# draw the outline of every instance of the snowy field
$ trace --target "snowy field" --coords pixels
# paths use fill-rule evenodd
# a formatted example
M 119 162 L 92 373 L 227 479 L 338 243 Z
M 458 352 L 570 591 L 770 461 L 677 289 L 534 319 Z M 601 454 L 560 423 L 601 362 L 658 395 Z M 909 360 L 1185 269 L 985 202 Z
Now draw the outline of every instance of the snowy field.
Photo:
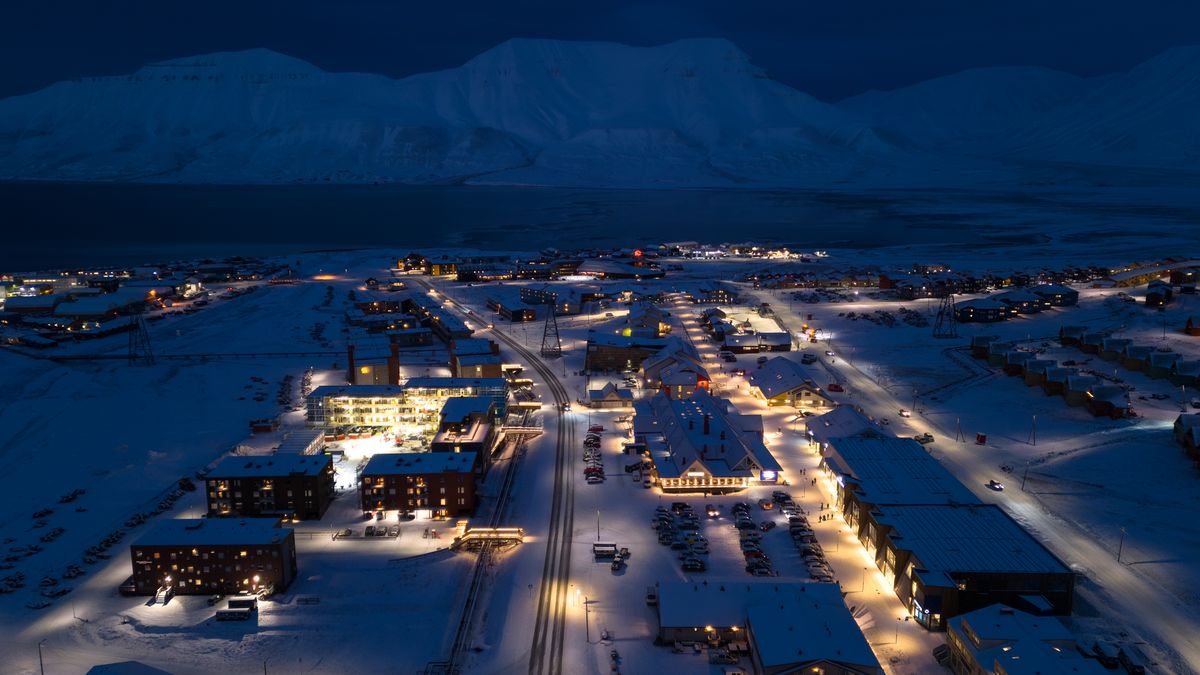
M 161 607 L 115 593 L 130 572 L 126 545 L 139 534 L 137 527 L 73 585 L 74 590 L 43 610 L 25 608 L 40 597 L 38 580 L 81 562 L 82 550 L 158 503 L 180 477 L 191 475 L 247 440 L 247 421 L 279 412 L 275 397 L 282 378 L 315 368 L 315 384 L 337 381 L 345 294 L 369 276 L 384 276 L 395 252 L 304 254 L 304 275 L 333 274 L 334 279 L 271 287 L 149 325 L 157 354 L 321 352 L 321 356 L 159 360 L 154 366 L 128 366 L 121 360 L 59 364 L 0 350 L 0 455 L 7 469 L 0 528 L 5 550 L 37 542 L 44 531 L 62 526 L 64 534 L 0 574 L 25 573 L 26 587 L 0 597 L 0 673 L 37 673 L 39 642 L 47 673 L 82 673 L 92 664 L 137 659 L 172 672 L 414 672 L 448 655 L 474 556 L 439 550 L 452 534 L 444 523 L 442 540 L 424 539 L 422 521 L 403 524 L 400 538 L 383 541 L 332 540 L 330 529 L 352 527 L 359 516 L 352 492 L 341 496 L 324 522 L 298 525 L 299 576 L 289 591 L 262 605 L 256 625 L 215 623 L 204 597 L 180 597 Z M 1188 314 L 1200 312 L 1200 298 L 1184 296 L 1162 313 L 1117 299 L 1115 290 L 1085 289 L 1079 306 L 989 325 L 962 325 L 957 340 L 933 340 L 928 327 L 886 327 L 837 315 L 899 307 L 863 293 L 856 302 L 805 304 L 782 293 L 746 290 L 753 301 L 769 301 L 789 328 L 809 313 L 828 341 L 807 346 L 852 400 L 889 421 L 897 435 L 934 434 L 931 451 L 985 501 L 1002 505 L 1082 576 L 1073 626 L 1083 635 L 1141 641 L 1161 662 L 1152 672 L 1200 672 L 1199 525 L 1193 519 L 1200 482 L 1170 433 L 1180 394 L 1167 383 L 1093 360 L 1143 394 L 1168 393 L 1168 401 L 1134 399 L 1139 418 L 1123 421 L 1101 420 L 970 358 L 962 348 L 975 333 L 1025 341 L 1057 360 L 1088 358 L 1052 342 L 1061 324 L 1116 330 L 1146 343 L 1165 342 L 1183 354 L 1200 359 L 1200 345 L 1177 331 Z M 674 501 L 628 477 L 621 448 L 628 410 L 590 413 L 578 407 L 561 423 L 606 426 L 602 449 L 608 480 L 599 486 L 584 483 L 580 459 L 571 468 L 575 491 L 564 672 L 609 673 L 609 651 L 620 650 L 623 672 L 721 672 L 703 657 L 652 645 L 657 622 L 643 592 L 657 581 L 744 579 L 736 534 L 727 517 L 731 504 L 770 495 L 761 487 L 736 496 L 683 499 L 700 511 L 710 502 L 722 513 L 701 525 L 711 549 L 708 572 L 685 576 L 673 551 L 659 545 L 649 522 L 657 505 Z M 783 465 L 791 494 L 809 515 L 866 638 L 889 673 L 939 673 L 929 651 L 945 639 L 903 619 L 906 612 L 840 519 L 817 520 L 833 495 L 789 410 L 767 407 L 713 359 L 714 383 L 746 412 L 763 414 L 768 444 Z M 503 523 L 527 529 L 527 543 L 493 557 L 466 651 L 469 673 L 526 673 L 545 554 L 557 416 L 546 413 L 546 433 L 525 448 Z M 931 260 L 977 269 L 1065 264 L 1061 252 L 1029 248 L 997 253 L 948 250 L 836 252 L 829 263 L 902 265 Z M 566 358 L 552 366 L 572 398 L 582 396 L 589 383 L 579 375 L 587 329 L 617 329 L 624 316 L 619 306 L 611 316 L 575 317 L 561 322 Z M 765 267 L 763 262 L 689 262 L 663 280 L 633 285 L 642 291 L 672 290 Z M 783 579 L 807 579 L 806 569 L 779 527 L 762 538 Z M 619 574 L 592 560 L 590 545 L 598 537 L 632 549 L 628 567 Z M 483 303 L 494 286 L 434 282 L 456 302 L 490 318 Z M 688 335 L 707 357 L 716 351 L 690 320 L 703 306 L 671 307 L 674 335 Z M 536 349 L 541 339 L 541 324 L 501 324 L 495 328 Z M 120 336 L 67 348 L 79 352 L 124 354 L 127 338 Z M 204 508 L 201 493 L 188 493 L 160 518 L 194 516 Z M 1100 244 L 1081 263 L 1124 260 Z M 957 425 L 967 437 L 988 433 L 987 446 L 953 442 Z M 59 496 L 79 487 L 87 492 L 71 504 L 57 504 Z M 31 514 L 45 506 L 56 509 L 39 528 Z M 1003 479 L 1009 489 L 995 494 L 983 486 L 991 478 Z M 269 451 L 273 437 L 250 442 L 251 452 Z M 338 464 L 341 487 L 353 470 L 350 461 Z M 495 470 L 484 489 L 485 503 L 495 495 Z M 736 367 L 754 368 L 754 356 L 741 356 Z M 922 301 L 904 305 L 926 314 L 932 307 Z M 1121 563 L 1115 560 L 1122 527 L 1125 531 Z M 754 512 L 755 519 L 782 518 L 775 512 Z M 917 410 L 908 420 L 896 415 L 900 407 Z

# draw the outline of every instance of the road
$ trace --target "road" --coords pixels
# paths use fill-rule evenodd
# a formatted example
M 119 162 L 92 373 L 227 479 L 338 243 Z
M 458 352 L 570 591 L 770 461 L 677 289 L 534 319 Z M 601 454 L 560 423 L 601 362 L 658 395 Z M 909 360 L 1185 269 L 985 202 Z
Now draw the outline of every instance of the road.
M 931 432 L 938 440 L 935 449 L 941 451 L 943 464 L 964 484 L 986 502 L 997 503 L 1024 525 L 1048 548 L 1070 566 L 1088 578 L 1094 584 L 1077 587 L 1077 592 L 1099 611 L 1161 643 L 1175 653 L 1179 661 L 1193 672 L 1200 672 L 1200 621 L 1194 612 L 1162 588 L 1141 576 L 1131 567 L 1116 561 L 1115 552 L 1108 544 L 1099 542 L 1076 523 L 1064 520 L 1047 511 L 1034 496 L 1013 486 L 999 495 L 986 488 L 987 481 L 1005 476 L 985 451 L 972 444 L 953 442 L 956 430 L 938 424 L 916 412 L 907 422 L 914 433 Z M 899 410 L 913 405 L 911 400 L 900 401 L 851 362 L 838 355 L 832 361 L 822 358 L 824 366 L 835 370 L 856 403 L 872 416 L 895 419 Z M 772 306 L 793 326 L 801 324 L 800 314 L 777 302 Z M 776 298 L 763 292 L 755 292 L 766 303 Z

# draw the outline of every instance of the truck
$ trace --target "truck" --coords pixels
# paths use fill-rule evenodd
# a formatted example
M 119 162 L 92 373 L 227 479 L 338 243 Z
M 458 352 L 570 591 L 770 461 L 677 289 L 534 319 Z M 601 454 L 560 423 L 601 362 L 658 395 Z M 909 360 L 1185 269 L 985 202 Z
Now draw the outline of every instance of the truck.
M 615 543 L 607 542 L 595 542 L 592 546 L 594 556 L 597 560 L 612 559 L 618 554 L 619 548 Z

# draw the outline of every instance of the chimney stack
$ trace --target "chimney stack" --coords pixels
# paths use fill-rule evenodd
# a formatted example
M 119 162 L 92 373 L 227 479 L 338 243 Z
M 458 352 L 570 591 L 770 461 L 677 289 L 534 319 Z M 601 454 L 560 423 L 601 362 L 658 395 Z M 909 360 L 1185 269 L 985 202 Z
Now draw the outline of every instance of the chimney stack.
M 703 420 L 703 433 L 707 436 L 710 432 L 710 415 L 705 414 Z
M 348 344 L 347 349 L 348 368 L 347 373 L 347 379 L 349 383 L 353 384 L 355 379 L 355 346 L 352 344 Z

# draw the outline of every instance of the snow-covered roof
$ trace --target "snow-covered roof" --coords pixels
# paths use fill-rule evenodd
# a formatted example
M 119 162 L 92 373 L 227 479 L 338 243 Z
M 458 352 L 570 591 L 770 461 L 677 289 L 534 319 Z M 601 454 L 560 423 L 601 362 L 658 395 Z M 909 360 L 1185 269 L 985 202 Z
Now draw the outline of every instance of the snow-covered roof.
M 1119 408 L 1124 408 L 1129 406 L 1128 394 L 1124 388 L 1116 385 L 1098 385 L 1091 388 L 1088 392 L 1089 396 L 1095 400 L 1109 403 Z
M 888 505 L 876 507 L 876 521 L 894 527 L 890 536 L 897 547 L 912 551 L 917 559 L 918 575 L 928 583 L 939 585 L 949 578 L 949 573 L 976 572 L 1071 573 L 1066 566 L 996 505 L 975 503 L 955 505 L 937 504 Z
M 824 443 L 835 437 L 865 436 L 889 436 L 882 428 L 859 410 L 849 405 L 842 405 L 829 412 L 819 416 L 808 418 L 806 422 L 806 427 L 810 435 L 815 441 Z
M 381 453 L 373 455 L 359 473 L 364 476 L 424 474 L 432 474 L 450 472 L 469 472 L 473 470 L 476 460 L 476 452 L 423 452 L 419 453 Z
M 440 412 L 442 420 L 460 421 L 479 414 L 485 415 L 494 408 L 494 398 L 487 396 L 453 396 L 446 399 Z
M 232 478 L 286 476 L 296 475 L 319 476 L 332 464 L 332 458 L 327 455 L 304 455 L 289 453 L 279 453 L 268 456 L 229 456 L 220 461 L 208 474 L 207 478 Z
M 588 391 L 588 396 L 590 400 L 602 400 L 615 398 L 628 401 L 633 401 L 633 392 L 628 389 L 620 389 L 614 383 L 610 382 L 600 389 L 592 389 Z
M 800 666 L 811 662 L 824 661 L 848 665 L 856 672 L 883 671 L 859 626 L 847 608 L 839 585 L 822 583 L 786 584 L 768 600 L 751 605 L 746 611 L 752 638 L 752 648 L 764 669 L 781 668 L 790 665 Z
M 323 385 L 312 390 L 309 395 L 309 399 L 318 399 L 332 397 L 376 397 L 399 396 L 405 388 L 397 385 Z
M 851 436 L 843 438 L 830 438 L 825 463 L 848 483 L 852 482 L 858 486 L 857 492 L 863 501 L 873 504 L 921 504 L 944 503 L 978 504 L 979 500 L 917 442 L 912 438 Z
M 452 341 L 452 353 L 458 356 L 486 354 L 489 355 L 493 354 L 493 343 L 489 340 L 482 338 L 457 338 Z
M 792 391 L 808 384 L 816 391 L 813 374 L 809 369 L 793 360 L 782 356 L 777 356 L 749 373 L 748 380 L 750 385 L 758 388 L 765 398 L 771 398 Z
M 504 391 L 507 386 L 506 380 L 502 378 L 476 378 L 433 376 L 411 377 L 400 387 L 404 389 L 435 389 L 472 388 L 482 391 Z
M 1043 284 L 1034 286 L 1030 288 L 1030 292 L 1043 296 L 1061 294 L 1076 294 L 1077 290 L 1063 285 L 1050 283 L 1052 284 Z
M 617 347 L 638 347 L 657 351 L 667 345 L 667 338 L 656 338 L 636 336 L 629 336 L 601 331 L 588 331 L 588 345 L 601 345 Z
M 714 397 L 703 389 L 699 389 L 688 400 L 671 399 L 661 392 L 650 398 L 635 402 L 635 436 L 645 436 L 659 475 L 663 477 L 678 477 L 690 469 L 701 467 L 715 477 L 734 477 L 757 476 L 760 470 L 779 472 L 781 467 L 762 441 L 762 418 L 758 415 L 743 415 L 726 399 Z M 649 445 L 653 435 L 661 442 Z
M 1000 604 L 996 604 L 948 619 L 948 630 L 957 634 L 960 642 L 977 663 L 988 672 L 992 672 L 998 662 L 1006 673 L 1014 675 L 1026 673 L 1076 673 L 1084 675 L 1106 673 L 1105 669 L 1095 660 L 1086 658 L 1075 649 L 1075 635 L 1056 617 L 1031 615 Z
M 137 661 L 124 661 L 112 663 L 97 665 L 90 668 L 84 675 L 172 675 L 169 671 L 162 670 Z
M 241 545 L 272 544 L 280 542 L 292 534 L 293 529 L 276 527 L 278 521 L 268 518 L 239 519 L 235 518 L 203 518 L 199 519 L 165 519 L 157 521 L 146 533 L 135 542 L 135 546 L 214 545 Z

